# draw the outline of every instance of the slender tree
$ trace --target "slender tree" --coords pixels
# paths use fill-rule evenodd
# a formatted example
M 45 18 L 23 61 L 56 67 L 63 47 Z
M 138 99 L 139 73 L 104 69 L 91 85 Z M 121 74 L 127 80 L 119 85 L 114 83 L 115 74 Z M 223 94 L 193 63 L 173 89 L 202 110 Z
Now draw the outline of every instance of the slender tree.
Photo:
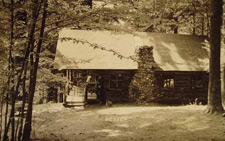
M 36 83 L 39 60 L 41 49 L 42 44 L 44 35 L 45 24 L 47 12 L 47 4 L 48 6 L 47 0 L 44 1 L 43 14 L 42 19 L 42 23 L 40 31 L 39 40 L 37 48 L 36 59 L 32 67 L 33 67 L 33 69 L 32 73 L 33 73 L 31 77 L 32 77 L 30 87 L 30 92 L 28 104 L 28 110 L 27 114 L 26 119 L 24 130 L 24 132 L 22 140 L 26 141 L 30 139 L 30 136 L 32 124 L 32 115 L 33 101 L 35 90 Z
M 210 39 L 210 60 L 209 75 L 209 79 L 208 98 L 208 103 L 206 111 L 206 113 L 220 113 L 224 112 L 224 110 L 222 106 L 221 93 L 221 84 L 220 65 L 220 57 L 221 51 L 220 53 L 221 45 L 221 34 L 222 18 L 222 14 L 223 10 L 222 5 L 222 0 L 210 0 L 210 10 L 211 20 Z
M 10 32 L 11 30 L 10 37 L 10 42 L 9 57 L 9 65 L 12 70 L 10 71 L 14 72 L 14 59 L 12 55 L 13 48 L 14 44 L 14 0 L 11 0 L 11 28 Z M 14 86 L 12 86 L 10 93 L 11 93 L 11 108 L 12 114 L 10 116 L 10 120 L 12 121 L 11 132 L 11 139 L 14 140 L 16 139 L 14 139 L 15 127 L 15 115 L 14 117 L 15 110 L 15 106 L 14 101 L 13 103 L 15 97 L 14 90 Z M 14 75 L 12 75 L 11 81 L 12 85 L 14 85 Z

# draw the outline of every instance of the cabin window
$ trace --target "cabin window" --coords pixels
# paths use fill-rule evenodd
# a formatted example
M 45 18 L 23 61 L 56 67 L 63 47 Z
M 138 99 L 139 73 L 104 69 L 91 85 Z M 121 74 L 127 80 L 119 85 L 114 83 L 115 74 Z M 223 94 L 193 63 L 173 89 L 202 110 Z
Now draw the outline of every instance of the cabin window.
M 119 73 L 120 74 L 111 74 L 110 77 L 110 88 L 122 88 L 123 86 L 123 74 Z
M 197 88 L 202 88 L 203 86 L 202 76 L 200 75 L 191 75 L 191 85 L 190 85 L 192 89 Z
M 172 75 L 165 75 L 167 76 L 163 76 L 163 88 L 174 88 L 174 76 Z

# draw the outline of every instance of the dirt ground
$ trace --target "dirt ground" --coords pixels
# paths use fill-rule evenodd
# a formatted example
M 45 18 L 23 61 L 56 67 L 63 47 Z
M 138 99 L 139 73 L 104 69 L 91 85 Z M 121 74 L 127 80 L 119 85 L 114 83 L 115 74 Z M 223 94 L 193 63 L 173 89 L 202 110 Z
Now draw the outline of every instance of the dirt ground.
M 98 106 L 90 106 L 83 110 L 72 109 L 70 108 L 65 108 L 60 104 L 54 104 L 50 104 L 38 105 L 34 107 L 34 118 L 32 136 L 32 140 L 50 140 L 67 141 L 71 140 L 76 141 L 151 141 L 221 141 L 225 141 L 225 117 L 213 115 L 207 115 L 203 113 L 205 106 L 198 106 L 194 105 L 170 107 L 140 107 L 120 105 L 113 105 L 112 107 Z

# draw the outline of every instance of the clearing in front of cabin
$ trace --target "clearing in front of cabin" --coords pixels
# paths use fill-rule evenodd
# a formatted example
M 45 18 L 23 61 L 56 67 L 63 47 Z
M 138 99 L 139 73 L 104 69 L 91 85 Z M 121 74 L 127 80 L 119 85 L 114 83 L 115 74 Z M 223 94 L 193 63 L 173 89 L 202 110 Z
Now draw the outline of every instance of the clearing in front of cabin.
M 146 107 L 135 106 L 113 105 L 113 107 L 97 106 L 89 106 L 83 110 L 79 110 L 71 108 L 65 108 L 60 104 L 52 104 L 36 105 L 34 108 L 32 139 L 35 140 L 56 140 L 97 141 L 126 141 L 130 140 L 139 141 L 147 141 L 151 140 L 156 141 L 225 141 L 225 118 L 221 116 L 204 114 L 205 106 L 190 105 L 186 106 L 178 106 L 156 107 L 144 106 Z

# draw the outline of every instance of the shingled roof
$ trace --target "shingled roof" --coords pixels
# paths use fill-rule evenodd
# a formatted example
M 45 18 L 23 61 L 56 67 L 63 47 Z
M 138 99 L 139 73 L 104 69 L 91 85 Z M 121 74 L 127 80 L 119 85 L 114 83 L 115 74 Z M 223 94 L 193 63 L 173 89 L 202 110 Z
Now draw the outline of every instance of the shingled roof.
M 63 29 L 59 34 L 59 40 L 57 46 L 56 56 L 55 61 L 55 68 L 60 69 L 119 69 L 132 70 L 138 68 L 138 63 L 128 58 L 134 55 L 136 50 L 141 46 L 145 45 L 149 46 L 153 46 L 153 54 L 155 62 L 164 70 L 177 71 L 204 71 L 208 70 L 208 54 L 207 50 L 203 47 L 204 37 L 197 36 L 183 35 L 166 34 L 154 33 L 136 33 L 132 34 L 124 33 L 119 33 L 108 31 L 99 31 L 77 30 L 73 30 Z M 126 58 L 119 58 L 112 50 Z M 75 38 L 79 40 L 83 42 L 78 42 L 73 40 L 69 40 L 69 38 Z M 98 48 L 94 49 L 96 44 L 103 48 Z M 62 38 L 67 38 L 67 41 L 62 41 Z
M 149 46 L 153 46 L 154 50 L 153 51 L 153 55 L 156 62 L 163 70 L 169 70 L 174 71 L 172 70 L 185 71 L 200 71 L 207 70 L 208 68 L 209 60 L 208 51 L 204 47 L 204 43 L 205 37 L 201 36 L 181 35 L 169 34 L 147 33 L 140 33 L 141 38 L 142 42 L 141 44 L 145 44 Z

